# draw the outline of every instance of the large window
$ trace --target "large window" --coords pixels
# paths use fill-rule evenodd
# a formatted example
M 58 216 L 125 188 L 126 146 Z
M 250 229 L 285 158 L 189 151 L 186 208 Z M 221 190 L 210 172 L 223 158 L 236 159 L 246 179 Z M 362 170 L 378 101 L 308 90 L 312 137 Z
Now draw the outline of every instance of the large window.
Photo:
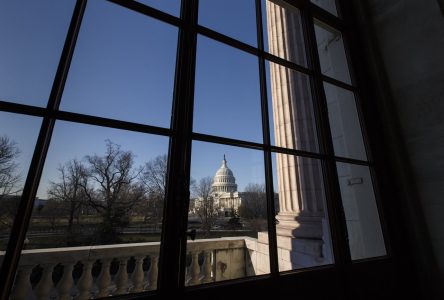
M 242 0 L 238 1 L 130 1 L 116 0 L 38 1 L 24 0 L 0 3 L 0 41 L 4 46 L 0 54 L 0 252 L 2 297 L 22 299 L 86 299 L 137 293 L 160 294 L 186 287 L 185 291 L 220 282 L 232 283 L 271 278 L 306 270 L 323 270 L 387 254 L 379 213 L 379 198 L 374 189 L 374 169 L 361 115 L 360 92 L 354 81 L 342 20 L 337 15 L 335 1 Z

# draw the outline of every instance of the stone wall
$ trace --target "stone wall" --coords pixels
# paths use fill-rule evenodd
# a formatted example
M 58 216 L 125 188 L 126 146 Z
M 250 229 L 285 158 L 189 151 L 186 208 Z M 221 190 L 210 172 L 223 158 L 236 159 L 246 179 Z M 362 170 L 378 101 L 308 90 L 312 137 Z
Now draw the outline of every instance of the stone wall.
M 361 21 L 361 25 L 368 26 L 375 37 L 377 55 L 382 58 L 382 68 L 388 80 L 388 93 L 380 94 L 380 106 L 385 108 L 385 102 L 390 102 L 394 111 L 384 122 L 388 126 L 395 122 L 400 128 L 401 138 L 397 140 L 396 133 L 385 133 L 399 145 L 388 145 L 393 149 L 399 149 L 400 153 L 392 153 L 392 160 L 396 166 L 399 177 L 393 179 L 393 184 L 399 183 L 402 205 L 400 213 L 405 210 L 405 217 L 408 223 L 406 228 L 414 239 L 412 243 L 413 252 L 419 262 L 418 270 L 425 291 L 435 289 L 435 295 L 444 295 L 444 290 L 441 283 L 444 282 L 444 224 L 442 220 L 444 215 L 444 135 L 444 16 L 437 0 L 367 0 L 358 15 L 368 15 L 370 21 Z M 441 278 L 433 283 L 433 270 L 437 265 Z M 430 242 L 432 251 L 427 250 Z M 425 229 L 421 226 L 425 219 Z M 409 178 L 403 173 L 408 173 Z

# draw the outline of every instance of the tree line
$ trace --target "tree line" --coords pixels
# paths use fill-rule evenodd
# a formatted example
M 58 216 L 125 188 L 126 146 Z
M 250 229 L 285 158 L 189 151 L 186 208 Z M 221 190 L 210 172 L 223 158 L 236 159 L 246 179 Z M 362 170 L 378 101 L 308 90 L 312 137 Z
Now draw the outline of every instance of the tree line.
M 59 203 L 68 204 L 68 234 L 72 232 L 74 219 L 84 208 L 101 217 L 97 230 L 100 243 L 113 243 L 118 242 L 118 235 L 116 229 L 127 226 L 129 222 L 129 216 L 136 213 L 144 215 L 146 221 L 153 223 L 161 222 L 166 185 L 167 161 L 167 155 L 160 155 L 141 166 L 134 166 L 134 155 L 131 151 L 123 150 L 120 145 L 114 143 L 110 140 L 106 140 L 105 154 L 86 155 L 82 161 L 73 159 L 58 167 L 59 177 L 57 181 L 51 181 L 47 193 L 50 201 L 55 200 Z
M 161 223 L 167 182 L 167 154 L 162 154 L 140 166 L 135 166 L 133 151 L 124 150 L 120 145 L 106 139 L 104 154 L 87 155 L 82 159 L 72 159 L 58 166 L 57 170 L 58 178 L 49 182 L 47 192 L 48 198 L 45 205 L 41 210 L 40 215 L 50 220 L 55 220 L 62 217 L 67 219 L 66 231 L 68 239 L 75 236 L 75 226 L 82 214 L 88 214 L 100 217 L 100 221 L 96 228 L 96 242 L 103 244 L 119 243 L 118 229 L 127 226 L 131 215 L 143 216 L 144 222 L 152 224 Z M 16 194 L 20 194 L 20 186 L 21 178 L 16 161 L 20 153 L 16 143 L 4 135 L 0 140 L 0 200 L 10 199 Z M 206 231 L 210 231 L 218 215 L 218 210 L 211 195 L 212 191 L 212 177 L 205 177 L 198 181 L 192 180 L 190 188 L 192 197 L 203 199 L 202 204 L 196 211 L 201 221 L 201 228 Z M 242 205 L 236 213 L 241 217 L 253 220 L 266 219 L 266 210 L 265 189 L 263 185 L 255 184 L 248 184 L 242 195 Z M 18 201 L 2 201 L 0 208 L 0 223 L 11 223 L 16 211 Z
M 96 237 L 98 243 L 111 243 L 118 242 L 118 235 L 116 229 L 127 225 L 131 214 L 144 214 L 146 221 L 152 223 L 161 222 L 166 183 L 167 163 L 167 154 L 160 155 L 141 166 L 135 166 L 134 160 L 135 156 L 131 151 L 123 150 L 121 146 L 107 139 L 104 154 L 86 155 L 82 160 L 72 159 L 58 166 L 57 170 L 58 176 L 56 180 L 50 181 L 47 192 L 48 198 L 41 214 L 48 218 L 67 217 L 67 233 L 68 237 L 74 234 L 73 230 L 76 218 L 79 218 L 81 213 L 86 211 L 100 217 Z M 21 185 L 21 178 L 16 160 L 20 153 L 16 143 L 6 136 L 1 136 L 0 141 L 0 199 L 2 203 L 0 207 L 0 225 L 10 226 L 14 217 L 17 208 Z

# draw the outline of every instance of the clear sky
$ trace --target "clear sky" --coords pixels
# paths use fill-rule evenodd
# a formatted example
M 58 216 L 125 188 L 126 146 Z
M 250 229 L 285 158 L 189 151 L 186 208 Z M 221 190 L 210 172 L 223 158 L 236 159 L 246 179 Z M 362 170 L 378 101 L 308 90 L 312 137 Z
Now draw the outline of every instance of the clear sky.
M 170 126 L 178 29 L 173 26 L 128 10 L 102 0 L 89 0 L 62 98 L 60 109 L 75 112 L 164 127 Z M 0 2 L 0 100 L 45 107 L 48 98 L 75 1 L 71 0 L 17 0 Z M 257 142 L 262 142 L 258 64 L 257 57 L 199 35 L 197 52 L 194 123 L 193 130 L 197 132 Z M 81 159 L 87 154 L 104 154 L 106 138 L 121 145 L 122 149 L 134 151 L 137 166 L 168 151 L 168 139 L 164 137 L 59 121 L 56 125 L 38 193 L 39 197 L 45 198 L 48 182 L 57 178 L 56 167 L 73 158 Z M 193 147 L 191 176 L 197 180 L 206 176 L 213 176 L 220 166 L 223 154 L 227 155 L 228 165 L 234 172 L 240 191 L 249 183 L 264 183 L 263 153 L 259 151 L 206 143 L 194 142 Z M 254 0 L 240 0 L 220 1 L 200 0 L 199 23 L 251 45 L 257 46 L 255 22 Z M 0 135 L 7 135 L 16 141 L 21 150 L 19 165 L 25 178 L 41 122 L 40 118 L 0 113 Z M 173 15 L 179 16 L 179 0 L 140 0 Z M 236 11 L 229 8 L 236 4 Z

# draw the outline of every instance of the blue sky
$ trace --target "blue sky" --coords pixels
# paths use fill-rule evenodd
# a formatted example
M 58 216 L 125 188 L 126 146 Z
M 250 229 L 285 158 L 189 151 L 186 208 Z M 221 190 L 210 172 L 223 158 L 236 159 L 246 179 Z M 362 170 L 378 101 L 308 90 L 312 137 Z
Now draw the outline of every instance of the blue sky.
M 178 29 L 173 26 L 128 10 L 102 0 L 90 0 L 88 4 L 59 109 L 69 111 L 164 127 L 170 127 Z M 0 5 L 0 60 L 0 100 L 44 107 L 48 98 L 75 1 L 69 0 L 3 1 Z M 258 65 L 257 57 L 199 35 L 197 53 L 194 121 L 193 130 L 197 132 L 262 143 Z M 105 140 L 110 139 L 136 155 L 136 165 L 140 165 L 149 160 L 167 152 L 168 139 L 164 137 L 73 123 L 57 121 L 37 196 L 45 198 L 48 182 L 57 178 L 56 167 L 73 158 L 81 159 L 88 154 L 102 154 L 105 150 Z M 193 142 L 191 177 L 197 179 L 213 175 L 220 166 L 223 154 L 226 154 L 229 166 L 235 174 L 240 191 L 250 182 L 264 183 L 263 153 L 259 151 L 199 142 Z M 207 1 L 201 0 L 199 20 L 200 24 L 254 46 L 257 45 L 255 23 L 254 0 Z M 8 135 L 16 141 L 21 149 L 20 162 L 21 174 L 26 174 L 41 122 L 40 118 L 0 113 L 0 135 Z M 140 1 L 174 15 L 179 16 L 179 0 L 145 0 Z M 238 6 L 236 10 L 229 9 L 234 5 Z
M 60 109 L 70 111 L 147 124 L 164 127 L 169 127 L 171 115 L 178 29 L 167 24 L 106 2 L 96 0 L 89 3 L 85 14 L 84 19 L 62 99 Z
M 15 0 L 13 1 L 1 1 L 0 6 L 0 37 L 1 41 L 0 52 L 0 99 L 21 103 L 40 106 L 46 106 L 47 101 L 51 88 L 52 81 L 55 73 L 75 1 L 71 0 L 59 1 L 55 0 L 49 1 Z

